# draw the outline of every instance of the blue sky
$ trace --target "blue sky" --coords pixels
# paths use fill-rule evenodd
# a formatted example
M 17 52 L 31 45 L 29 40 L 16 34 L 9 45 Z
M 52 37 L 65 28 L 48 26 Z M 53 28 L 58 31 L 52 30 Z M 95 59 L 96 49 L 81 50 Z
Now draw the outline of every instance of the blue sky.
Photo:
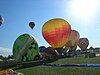
M 19 35 L 26 33 L 30 34 L 34 36 L 38 42 L 39 46 L 44 45 L 44 46 L 48 46 L 48 45 L 42 36 L 41 29 L 43 24 L 48 20 L 54 18 L 62 18 L 66 20 L 71 24 L 71 28 L 75 30 L 79 31 L 80 35 L 80 37 L 86 37 L 88 38 L 90 42 L 89 47 L 91 46 L 96 47 L 100 47 L 100 34 L 99 36 L 100 30 L 100 1 L 98 0 L 0 0 L 0 15 L 3 16 L 4 20 L 4 22 L 0 28 L 0 50 L 1 48 L 0 54 L 2 54 L 3 50 L 9 50 L 11 51 L 7 51 L 11 54 L 13 45 L 14 42 Z M 34 21 L 35 22 L 35 26 L 33 30 L 29 28 L 28 24 L 30 21 Z

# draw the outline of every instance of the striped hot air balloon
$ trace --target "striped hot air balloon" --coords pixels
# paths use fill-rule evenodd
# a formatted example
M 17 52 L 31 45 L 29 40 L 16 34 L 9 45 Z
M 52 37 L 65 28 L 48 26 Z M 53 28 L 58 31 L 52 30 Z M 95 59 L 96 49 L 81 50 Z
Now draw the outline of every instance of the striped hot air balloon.
M 53 19 L 52 19 L 48 21 L 45 23 L 44 24 L 42 28 L 42 34 L 45 40 L 54 48 L 59 48 L 63 47 L 66 43 L 66 41 L 67 43 L 71 32 L 71 27 L 69 23 L 65 20 L 60 18 L 55 18 Z
M 75 30 L 71 30 L 70 38 L 69 39 L 68 43 L 66 43 L 66 46 L 70 48 L 72 50 L 76 50 L 78 42 L 80 37 L 79 32 Z

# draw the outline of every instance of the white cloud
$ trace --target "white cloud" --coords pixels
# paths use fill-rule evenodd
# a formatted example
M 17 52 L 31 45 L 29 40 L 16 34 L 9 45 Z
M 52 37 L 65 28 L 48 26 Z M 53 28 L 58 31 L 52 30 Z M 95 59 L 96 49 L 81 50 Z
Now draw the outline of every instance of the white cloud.
M 0 55 L 5 56 L 12 55 L 12 50 L 8 48 L 0 47 Z

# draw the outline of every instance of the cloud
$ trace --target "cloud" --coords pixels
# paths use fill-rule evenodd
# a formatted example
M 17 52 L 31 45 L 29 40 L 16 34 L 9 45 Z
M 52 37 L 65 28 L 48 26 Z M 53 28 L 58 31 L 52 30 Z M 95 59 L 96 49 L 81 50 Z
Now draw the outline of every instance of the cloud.
M 7 55 L 12 55 L 12 50 L 8 48 L 0 47 L 0 55 L 1 55 L 5 57 L 9 56 Z

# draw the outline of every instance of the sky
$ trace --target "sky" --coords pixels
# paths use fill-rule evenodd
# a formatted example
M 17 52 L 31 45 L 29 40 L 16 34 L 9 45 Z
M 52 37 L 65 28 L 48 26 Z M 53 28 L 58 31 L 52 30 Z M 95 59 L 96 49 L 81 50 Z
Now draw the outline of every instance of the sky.
M 41 30 L 44 23 L 49 20 L 53 18 L 62 18 L 66 20 L 70 23 L 71 27 L 71 29 L 76 30 L 80 33 L 80 38 L 85 37 L 89 39 L 89 47 L 91 46 L 96 47 L 100 47 L 100 27 L 100 0 L 0 0 L 0 15 L 4 18 L 4 22 L 0 28 L 0 56 L 1 54 L 5 56 L 6 56 L 13 53 L 12 52 L 14 42 L 18 36 L 23 35 L 21 34 L 27 33 L 35 37 L 40 47 L 41 46 L 49 46 L 49 45 L 44 39 L 42 36 Z M 35 26 L 33 30 L 28 26 L 28 24 L 31 20 L 32 21 L 35 23 Z

